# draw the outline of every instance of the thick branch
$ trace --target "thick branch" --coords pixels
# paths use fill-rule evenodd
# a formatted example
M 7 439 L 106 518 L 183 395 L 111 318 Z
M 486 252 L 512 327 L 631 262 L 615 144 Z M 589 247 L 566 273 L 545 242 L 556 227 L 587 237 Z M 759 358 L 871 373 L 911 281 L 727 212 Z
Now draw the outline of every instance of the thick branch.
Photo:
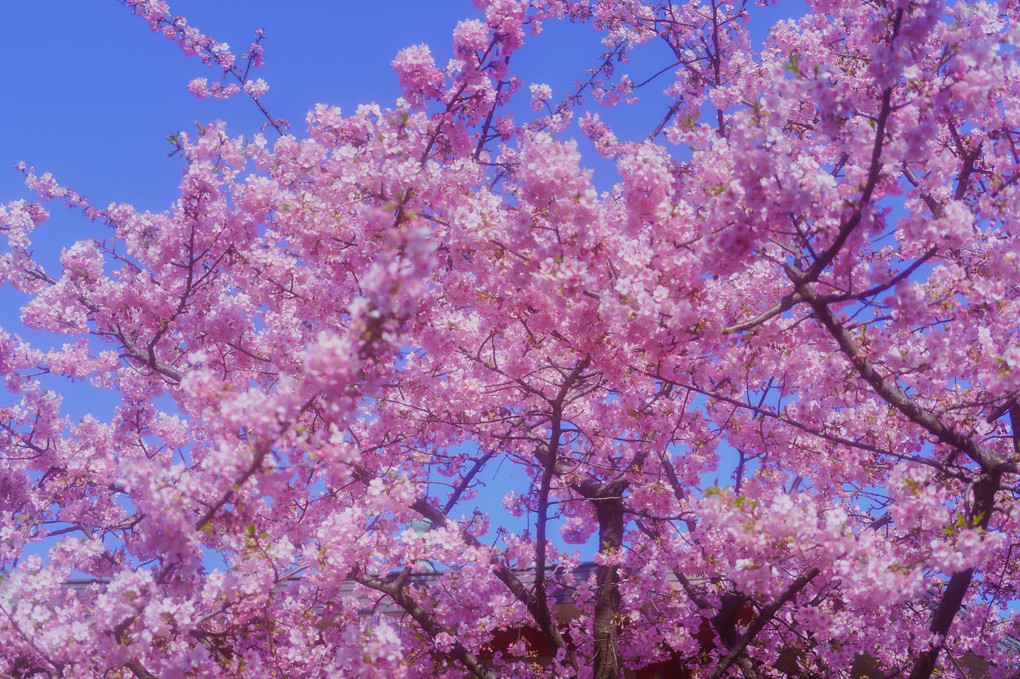
M 262 449 L 255 451 L 252 462 L 242 475 L 235 482 L 232 487 L 195 522 L 195 527 L 200 530 L 208 523 L 223 506 L 232 500 L 236 493 L 247 480 L 251 478 L 255 473 L 261 469 L 264 460 L 269 450 L 269 444 L 263 444 Z
M 566 646 L 561 634 L 551 618 L 543 620 L 536 594 L 529 589 L 508 567 L 493 556 L 490 560 L 490 564 L 493 568 L 493 573 L 528 610 L 553 648 L 557 650 Z M 437 526 L 446 526 L 449 522 L 448 517 L 423 499 L 419 499 L 410 507 Z M 481 548 L 482 545 L 475 536 L 466 531 L 462 530 L 461 535 L 465 542 L 473 548 Z
M 556 470 L 562 426 L 563 407 L 568 394 L 590 363 L 590 358 L 586 358 L 578 363 L 565 379 L 556 396 L 551 402 L 551 424 L 546 454 L 542 460 L 543 470 L 539 491 L 536 533 L 536 569 L 534 590 L 537 616 L 536 620 L 544 627 L 554 627 L 546 596 L 547 536 L 549 497 L 552 479 Z
M 815 281 L 832 262 L 845 244 L 847 239 L 860 222 L 865 208 L 870 202 L 881 175 L 882 167 L 881 159 L 884 142 L 886 124 L 891 111 L 892 87 L 882 91 L 880 109 L 876 121 L 874 142 L 869 166 L 867 179 L 853 212 L 841 225 L 838 233 L 832 244 L 818 256 L 808 270 L 797 272 L 805 283 Z M 783 297 L 780 302 L 756 317 L 724 329 L 725 333 L 732 334 L 750 329 L 788 310 L 805 298 L 801 297 L 799 286 L 794 292 Z
M 796 280 L 796 274 L 791 272 L 797 283 L 797 290 L 812 308 L 817 318 L 833 337 L 856 371 L 874 390 L 884 400 L 902 413 L 911 421 L 921 426 L 941 442 L 963 452 L 986 471 L 1001 474 L 1006 472 L 1018 473 L 1017 466 L 963 434 L 941 422 L 935 414 L 917 404 L 893 382 L 884 378 L 856 343 L 850 333 L 837 319 L 822 299 L 811 289 L 809 284 Z
M 124 665 L 139 679 L 156 679 L 156 676 L 150 672 L 136 660 L 131 660 Z
M 757 326 L 774 317 L 781 314 L 790 309 L 802 300 L 797 293 L 785 295 L 779 302 L 769 309 L 754 317 L 748 320 L 726 328 L 723 331 L 724 334 L 732 334 L 742 332 Z
M 928 679 L 932 676 L 940 653 L 944 647 L 946 638 L 956 615 L 962 607 L 964 598 L 974 576 L 975 568 L 971 568 L 953 574 L 932 619 L 929 629 L 938 641 L 922 654 L 917 660 L 908 679 Z M 1001 473 L 993 472 L 981 477 L 974 487 L 974 504 L 972 513 L 967 526 L 984 530 L 988 525 L 994 505 L 996 492 L 1001 478 Z
M 822 571 L 815 568 L 797 578 L 783 593 L 761 609 L 755 620 L 751 622 L 746 631 L 729 650 L 727 654 L 716 665 L 706 679 L 720 679 L 731 666 L 739 660 L 749 644 L 781 608 L 784 604 L 790 600 Z
M 597 586 L 593 622 L 593 631 L 595 651 L 593 661 L 594 679 L 619 679 L 621 670 L 617 651 L 618 639 L 617 621 L 621 604 L 619 567 L 599 562 L 596 573 Z M 618 558 L 623 543 L 624 521 L 623 503 L 621 497 L 609 497 L 592 501 L 599 524 L 600 555 L 612 563 Z
M 861 192 L 856 208 L 847 220 L 843 223 L 837 236 L 829 248 L 823 251 L 804 275 L 805 281 L 814 281 L 830 264 L 842 248 L 850 234 L 860 223 L 865 207 L 869 204 L 880 177 L 882 168 L 881 158 L 883 149 L 886 124 L 891 111 L 892 87 L 882 91 L 880 110 L 876 120 L 875 137 L 866 183 Z
M 551 613 L 549 609 L 546 594 L 547 538 L 549 497 L 557 456 L 558 443 L 560 435 L 560 421 L 557 413 L 554 419 L 553 430 L 550 436 L 548 459 L 545 461 L 539 491 L 536 524 L 536 568 L 534 588 L 537 608 L 541 618 L 540 623 L 547 619 L 551 621 Z
M 144 350 L 139 347 L 122 331 L 118 328 L 115 335 L 122 344 L 127 355 L 157 372 L 169 378 L 175 382 L 180 382 L 183 377 L 182 372 L 170 366 L 156 360 L 154 354 L 150 355 L 150 352 Z
M 402 609 L 411 616 L 426 633 L 433 639 L 445 630 L 435 617 L 418 604 L 403 588 L 403 577 L 396 580 L 384 580 L 370 575 L 354 572 L 351 577 L 356 581 L 379 592 L 386 594 Z M 476 677 L 480 679 L 496 679 L 496 675 L 492 674 L 473 653 L 455 640 L 449 653 L 459 661 Z

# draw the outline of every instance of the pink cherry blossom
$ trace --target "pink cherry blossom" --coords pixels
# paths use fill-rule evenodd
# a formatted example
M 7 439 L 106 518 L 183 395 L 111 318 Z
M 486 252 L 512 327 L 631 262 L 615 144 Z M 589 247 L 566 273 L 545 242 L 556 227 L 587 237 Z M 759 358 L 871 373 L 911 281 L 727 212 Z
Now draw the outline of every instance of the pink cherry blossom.
M 260 677 L 430 677 L 849 676 L 865 664 L 879 677 L 955 676 L 966 659 L 1001 677 L 1015 671 L 1020 489 L 1020 280 L 1018 276 L 1020 99 L 1016 4 L 817 0 L 758 37 L 764 9 L 742 2 L 478 0 L 452 30 L 453 60 L 438 66 L 428 44 L 403 48 L 391 63 L 404 96 L 389 105 L 315 106 L 295 134 L 270 113 L 274 92 L 254 73 L 273 52 L 261 29 L 244 54 L 203 33 L 160 1 L 119 1 L 211 70 L 187 86 L 195 96 L 216 100 L 244 92 L 266 120 L 267 130 L 241 131 L 219 121 L 173 138 L 182 166 L 178 198 L 159 213 L 116 202 L 102 209 L 49 174 L 18 165 L 35 198 L 0 205 L 0 280 L 20 302 L 20 317 L 0 331 L 0 582 L 0 673 L 13 676 Z M 538 54 L 560 21 L 595 32 L 604 50 L 562 94 L 523 71 L 517 55 Z M 67 209 L 84 217 L 80 241 L 50 253 L 50 215 Z M 82 392 L 116 400 L 108 416 L 68 414 Z

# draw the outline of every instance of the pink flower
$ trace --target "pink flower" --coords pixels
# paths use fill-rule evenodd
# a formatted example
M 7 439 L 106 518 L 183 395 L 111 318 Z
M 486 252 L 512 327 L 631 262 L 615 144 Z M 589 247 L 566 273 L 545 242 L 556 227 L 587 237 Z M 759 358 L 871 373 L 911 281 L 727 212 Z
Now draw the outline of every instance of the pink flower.
M 259 78 L 253 81 L 247 81 L 244 85 L 244 91 L 255 99 L 261 98 L 269 90 L 269 86 L 264 79 Z
M 397 75 L 405 97 L 416 106 L 422 106 L 429 100 L 438 97 L 444 82 L 444 76 L 435 66 L 435 62 L 427 45 L 422 44 L 404 48 L 397 55 L 391 64 Z
M 187 89 L 198 99 L 204 99 L 212 96 L 212 92 L 209 90 L 207 78 L 199 77 L 200 78 L 195 78 L 188 83 Z
M 530 86 L 531 96 L 530 104 L 533 111 L 537 111 L 541 110 L 545 102 L 551 97 L 552 93 L 550 86 L 546 84 L 533 84 Z
M 484 51 L 488 45 L 490 36 L 487 26 L 481 21 L 476 19 L 460 21 L 453 32 L 455 47 L 458 53 L 463 53 Z

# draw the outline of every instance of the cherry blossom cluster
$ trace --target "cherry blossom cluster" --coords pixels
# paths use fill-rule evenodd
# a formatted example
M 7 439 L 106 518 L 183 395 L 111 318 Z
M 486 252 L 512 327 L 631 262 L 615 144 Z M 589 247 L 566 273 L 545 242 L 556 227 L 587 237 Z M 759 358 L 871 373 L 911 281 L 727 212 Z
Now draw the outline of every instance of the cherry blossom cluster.
M 218 122 L 178 140 L 184 161 L 178 200 L 159 213 L 117 203 L 100 210 L 49 175 L 21 166 L 37 202 L 15 199 L 0 207 L 0 282 L 25 296 L 20 326 L 0 329 L 0 375 L 8 397 L 0 411 L 0 672 L 10 676 L 265 677 L 621 677 L 626 672 L 703 677 L 852 676 L 864 665 L 885 677 L 951 677 L 965 662 L 987 664 L 989 677 L 1013 675 L 1020 568 L 1020 71 L 1017 3 L 817 0 L 755 41 L 750 32 L 761 9 L 746 2 L 478 0 L 452 30 L 452 61 L 439 65 L 427 44 L 403 48 L 391 62 L 403 96 L 389 107 L 316 105 L 300 133 L 277 128 L 244 136 Z M 228 77 L 189 86 L 201 98 L 246 92 L 272 123 L 268 85 L 246 75 L 264 59 L 260 37 L 242 60 L 158 2 L 123 1 L 157 30 Z M 557 20 L 583 24 L 600 35 L 605 53 L 566 91 L 521 80 L 516 61 Z M 49 211 L 67 207 L 94 222 L 88 235 L 43 266 Z M 112 417 L 67 415 L 61 380 L 116 395 Z M 627 107 L 651 107 L 648 130 L 610 124 Z M 641 52 L 666 58 L 648 73 L 627 61 Z M 594 153 L 616 164 L 608 178 L 587 167 Z

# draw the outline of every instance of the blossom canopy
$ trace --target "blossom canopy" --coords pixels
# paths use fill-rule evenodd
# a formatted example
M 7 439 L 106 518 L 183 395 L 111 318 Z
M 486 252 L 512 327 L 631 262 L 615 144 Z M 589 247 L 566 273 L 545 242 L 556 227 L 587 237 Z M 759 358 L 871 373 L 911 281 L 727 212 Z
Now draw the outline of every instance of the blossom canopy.
M 445 45 L 409 45 L 390 62 L 403 96 L 390 105 L 314 106 L 300 129 L 273 115 L 273 85 L 257 75 L 272 46 L 261 30 L 243 51 L 209 37 L 157 0 L 119 1 L 208 69 L 182 86 L 201 99 L 246 98 L 266 124 L 242 133 L 219 121 L 168 137 L 182 170 L 178 199 L 160 213 L 118 203 L 100 208 L 44 171 L 21 165 L 35 200 L 15 199 L 0 207 L 0 283 L 26 299 L 19 318 L 0 329 L 0 367 L 7 396 L 0 409 L 0 674 L 21 677 L 594 677 L 949 677 L 965 666 L 999 677 L 1015 673 L 1020 542 L 1020 112 L 1020 3 L 816 0 L 765 32 L 757 20 L 767 9 L 739 0 L 476 0 Z M 567 89 L 521 78 L 517 62 L 567 21 L 599 37 L 604 53 Z M 92 221 L 88 234 L 44 267 L 49 212 L 67 208 Z M 113 414 L 71 417 L 60 390 L 74 381 L 117 396 Z M 656 112 L 648 128 L 620 122 L 633 110 Z

